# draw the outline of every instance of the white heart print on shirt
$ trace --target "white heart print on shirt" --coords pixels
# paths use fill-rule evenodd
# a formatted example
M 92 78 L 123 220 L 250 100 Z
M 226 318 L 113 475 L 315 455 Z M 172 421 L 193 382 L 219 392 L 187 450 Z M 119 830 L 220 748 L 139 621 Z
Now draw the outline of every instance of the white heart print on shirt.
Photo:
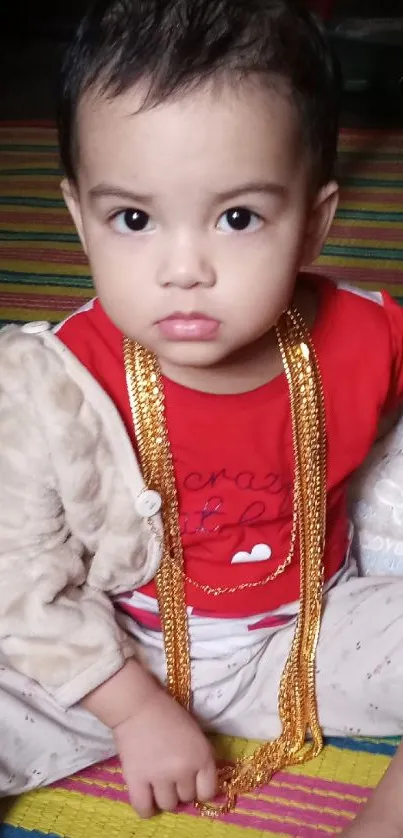
M 271 557 L 272 553 L 270 546 L 266 544 L 261 543 L 254 546 L 250 552 L 244 551 L 240 551 L 235 554 L 231 560 L 231 564 L 240 563 L 245 563 L 258 562 L 267 560 Z

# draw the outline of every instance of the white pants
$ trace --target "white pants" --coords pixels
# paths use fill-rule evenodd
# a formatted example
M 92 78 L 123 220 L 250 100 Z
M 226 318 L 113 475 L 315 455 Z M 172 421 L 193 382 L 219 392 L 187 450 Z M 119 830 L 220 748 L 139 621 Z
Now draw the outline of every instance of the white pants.
M 381 736 L 403 734 L 403 578 L 343 578 L 325 597 L 324 612 L 317 655 L 317 690 L 320 721 L 325 734 Z M 16 794 L 54 781 L 112 755 L 114 748 L 110 731 L 87 712 L 77 707 L 66 712 L 36 684 L 4 666 L 0 662 L 0 795 Z M 192 644 L 192 682 L 194 689 L 194 709 L 204 727 L 243 737 L 267 739 L 279 734 L 277 704 L 279 681 L 294 633 L 294 623 L 280 629 L 260 629 L 236 639 L 232 631 L 218 654 L 217 647 L 217 620 L 216 631 L 203 631 L 203 639 Z M 145 646 L 151 669 L 163 680 L 165 671 L 161 640 L 158 632 L 146 632 Z

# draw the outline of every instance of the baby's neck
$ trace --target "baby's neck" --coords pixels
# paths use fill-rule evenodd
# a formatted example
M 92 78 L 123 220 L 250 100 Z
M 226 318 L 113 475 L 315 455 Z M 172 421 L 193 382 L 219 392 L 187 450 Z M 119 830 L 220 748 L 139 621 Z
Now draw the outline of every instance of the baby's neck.
M 186 387 L 204 392 L 215 394 L 232 394 L 245 392 L 253 390 L 266 383 L 281 373 L 282 369 L 281 359 L 278 351 L 275 331 L 273 330 L 259 341 L 249 347 L 244 347 L 237 353 L 225 359 L 219 364 L 203 368 L 187 366 L 173 367 L 166 363 L 162 363 L 162 371 L 166 377 Z
M 233 394 L 251 391 L 268 383 L 283 372 L 283 367 L 274 327 L 267 333 L 254 343 L 242 348 L 236 353 L 214 366 L 202 368 L 186 366 L 180 367 L 172 367 L 167 363 L 162 363 L 162 371 L 165 376 L 177 383 L 195 390 L 216 394 Z M 303 316 L 308 326 L 312 326 L 315 319 L 318 303 L 316 294 L 311 286 L 301 282 L 296 289 L 293 301 Z

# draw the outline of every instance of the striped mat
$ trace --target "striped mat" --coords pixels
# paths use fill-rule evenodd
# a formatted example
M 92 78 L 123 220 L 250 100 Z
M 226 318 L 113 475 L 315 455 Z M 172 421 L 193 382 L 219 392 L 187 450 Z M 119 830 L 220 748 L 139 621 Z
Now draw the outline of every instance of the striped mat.
M 397 739 L 328 740 L 322 754 L 308 764 L 279 773 L 262 792 L 241 798 L 234 812 L 213 822 L 199 817 L 191 807 L 141 823 L 129 807 L 119 765 L 115 760 L 89 769 L 48 789 L 40 790 L 13 801 L 2 802 L 0 838 L 41 838 L 45 835 L 67 838 L 133 838 L 244 838 L 309 838 L 333 835 L 346 828 L 381 777 L 397 745 Z M 88 268 L 60 196 L 58 159 L 55 134 L 52 125 L 0 125 L 0 323 L 44 319 L 57 322 L 92 295 Z M 384 287 L 403 302 L 403 132 L 344 131 L 340 143 L 340 171 L 342 198 L 338 215 L 318 266 L 330 275 L 373 289 Z M 252 747 L 251 743 L 219 738 L 216 744 L 223 757 L 232 759 Z
M 144 838 L 223 838 L 306 838 L 325 838 L 342 830 L 349 825 L 383 774 L 397 746 L 397 739 L 373 740 L 334 739 L 328 741 L 321 755 L 305 765 L 278 773 L 269 785 L 256 794 L 239 797 L 235 811 L 216 820 L 200 817 L 192 807 L 182 807 L 178 813 L 159 815 L 148 821 L 140 821 L 129 806 L 120 768 L 115 759 L 84 771 L 50 788 L 28 794 L 9 805 L 4 814 L 4 823 L 0 828 L 0 838 L 38 838 L 45 835 L 73 838 Z M 217 743 L 218 750 L 230 758 L 250 750 L 253 744 L 221 738 Z

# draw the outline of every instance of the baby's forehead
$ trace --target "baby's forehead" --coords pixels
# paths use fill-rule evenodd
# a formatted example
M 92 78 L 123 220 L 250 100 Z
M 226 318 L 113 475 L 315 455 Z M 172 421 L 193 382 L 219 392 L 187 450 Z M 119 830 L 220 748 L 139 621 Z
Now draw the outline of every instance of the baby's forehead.
M 301 157 L 301 131 L 296 107 L 286 88 L 280 85 L 265 86 L 247 82 L 240 84 L 201 86 L 154 103 L 146 103 L 144 87 L 133 87 L 118 96 L 106 95 L 96 88 L 87 91 L 81 99 L 77 114 L 77 138 L 80 164 L 91 168 L 97 164 L 112 168 L 119 163 L 133 172 L 140 167 L 153 179 L 153 174 L 160 176 L 162 168 L 166 177 L 178 169 L 193 175 L 196 166 L 201 167 L 201 174 L 217 176 L 232 166 L 248 173 L 263 167 L 274 166 L 281 174 L 294 167 Z
M 243 77 L 226 72 L 214 75 L 210 79 L 198 81 L 163 95 L 153 90 L 153 81 L 145 78 L 117 93 L 112 87 L 104 87 L 101 79 L 85 89 L 79 97 L 77 108 L 77 118 L 88 116 L 92 118 L 101 113 L 109 118 L 113 115 L 118 118 L 137 117 L 155 113 L 160 114 L 175 111 L 176 115 L 189 113 L 194 116 L 200 109 L 206 110 L 237 113 L 244 113 L 246 108 L 250 111 L 268 112 L 271 117 L 274 108 L 281 106 L 289 111 L 290 118 L 299 123 L 299 114 L 289 82 L 280 75 L 269 76 L 256 73 L 247 74 Z

